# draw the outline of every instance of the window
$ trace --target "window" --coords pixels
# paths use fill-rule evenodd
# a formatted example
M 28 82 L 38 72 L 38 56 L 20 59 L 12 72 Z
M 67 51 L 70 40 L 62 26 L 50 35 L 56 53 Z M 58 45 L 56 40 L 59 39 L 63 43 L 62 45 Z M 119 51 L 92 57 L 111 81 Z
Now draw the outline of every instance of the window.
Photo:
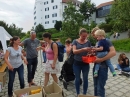
M 49 11 L 49 7 L 48 7 L 44 9 L 46 10 L 44 11 Z
M 36 9 L 36 6 L 33 8 Z
M 68 7 L 66 6 L 64 6 L 64 9 Z
M 46 21 L 45 24 L 49 24 L 49 21 Z
M 36 25 L 36 22 L 33 24 Z
M 49 18 L 49 15 L 45 15 L 45 19 Z
M 36 15 L 34 18 L 35 21 L 36 17 Z
M 56 23 L 56 20 L 52 20 L 52 23 Z
M 51 15 L 53 16 L 51 17 L 57 17 L 57 13 L 55 13 Z
M 54 7 L 53 5 L 53 9 L 57 9 L 58 7 L 56 4 Z
M 33 13 L 36 14 L 36 11 Z
M 51 3 L 55 2 L 53 1 L 55 0 L 51 0 Z
M 45 3 L 44 1 L 44 5 L 48 4 L 48 1 L 46 1 Z

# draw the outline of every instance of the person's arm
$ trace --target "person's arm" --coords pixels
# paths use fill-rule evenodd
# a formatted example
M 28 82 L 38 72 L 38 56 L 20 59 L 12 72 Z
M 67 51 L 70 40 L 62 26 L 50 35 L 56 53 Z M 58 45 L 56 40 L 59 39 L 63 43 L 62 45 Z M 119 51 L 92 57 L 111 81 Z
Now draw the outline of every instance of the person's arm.
M 9 54 L 10 54 L 8 50 L 6 50 L 6 52 L 4 56 L 5 63 L 7 64 L 9 70 L 13 71 L 13 67 L 12 66 L 8 60 Z
M 129 65 L 129 59 L 128 58 L 124 61 L 126 61 L 126 65 Z
M 110 46 L 109 48 L 109 52 L 108 53 L 105 57 L 101 58 L 98 58 L 94 61 L 97 63 L 103 62 L 103 61 L 107 60 L 116 55 L 116 52 L 114 46 Z
M 27 65 L 28 63 L 26 59 L 22 54 L 21 57 L 25 64 Z
M 101 45 L 100 47 L 94 48 L 92 48 L 93 50 L 98 51 L 102 51 L 103 49 L 103 47 Z
M 22 51 L 24 51 L 22 47 L 20 47 L 22 53 L 21 57 L 25 64 L 27 65 L 28 63 L 26 59 L 23 54 L 26 53 Z
M 79 49 L 76 48 L 77 43 L 75 39 L 72 43 L 73 47 L 72 46 L 73 52 L 74 54 L 78 54 L 84 52 L 88 52 L 92 49 L 91 48 L 90 49 L 91 45 L 90 43 L 90 47 L 87 47 Z
M 37 43 L 38 43 L 36 50 L 38 51 L 42 49 L 41 46 L 42 48 L 41 44 L 42 46 L 42 42 L 39 42 L 41 41 L 37 39 Z
M 88 52 L 92 49 L 89 47 L 82 48 L 80 49 L 76 49 L 76 45 L 73 45 L 73 52 L 74 54 L 78 54 L 84 52 Z
M 124 62 L 120 59 L 118 59 L 118 62 L 121 66 L 123 63 Z
M 56 43 L 53 43 L 52 47 L 53 49 L 54 55 L 54 59 L 52 65 L 52 69 L 54 69 L 58 58 L 58 47 Z

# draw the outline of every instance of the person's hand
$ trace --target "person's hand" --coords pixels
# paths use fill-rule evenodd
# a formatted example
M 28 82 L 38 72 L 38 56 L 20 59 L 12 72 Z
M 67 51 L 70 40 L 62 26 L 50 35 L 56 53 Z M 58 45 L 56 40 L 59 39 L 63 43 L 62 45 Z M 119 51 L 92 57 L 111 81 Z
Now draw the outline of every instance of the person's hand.
M 92 50 L 95 51 L 98 49 L 95 47 L 93 47 Z
M 36 48 L 37 51 L 41 49 L 41 46 L 40 46 Z
M 12 65 L 9 65 L 8 68 L 10 71 L 13 71 L 14 67 L 13 69 Z
M 128 62 L 128 59 L 126 59 L 126 62 Z
M 83 48 L 84 51 L 89 52 L 91 49 L 91 47 L 87 47 Z
M 55 65 L 53 64 L 51 64 L 51 68 L 54 69 L 55 69 Z
M 103 59 L 101 58 L 95 58 L 97 59 L 93 62 L 95 63 L 99 63 L 103 62 Z
M 28 63 L 26 59 L 24 59 L 24 62 L 27 66 Z

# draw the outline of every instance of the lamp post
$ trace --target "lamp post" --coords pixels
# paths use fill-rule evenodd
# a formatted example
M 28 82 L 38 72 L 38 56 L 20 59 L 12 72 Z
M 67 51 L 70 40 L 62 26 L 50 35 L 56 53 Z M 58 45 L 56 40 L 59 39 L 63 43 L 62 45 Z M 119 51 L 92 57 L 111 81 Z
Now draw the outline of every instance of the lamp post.
M 91 24 L 90 23 L 88 24 L 89 28 L 89 35 L 91 32 L 91 28 L 90 30 Z

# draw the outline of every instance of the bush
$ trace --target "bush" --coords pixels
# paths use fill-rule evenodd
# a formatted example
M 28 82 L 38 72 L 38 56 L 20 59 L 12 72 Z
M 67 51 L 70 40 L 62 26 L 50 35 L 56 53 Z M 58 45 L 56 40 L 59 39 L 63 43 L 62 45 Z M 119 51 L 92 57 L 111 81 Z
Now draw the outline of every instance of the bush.
M 114 25 L 110 24 L 103 23 L 99 25 L 99 29 L 100 28 L 105 30 L 105 32 L 111 32 L 111 31 L 113 27 L 113 26 Z
M 63 35 L 63 33 L 61 32 L 57 33 L 52 34 L 52 38 L 61 38 Z
M 30 34 L 25 34 L 27 35 L 22 38 L 21 37 L 21 41 L 25 40 L 25 39 L 30 37 Z
M 60 32 L 54 28 L 50 28 L 52 29 L 46 29 L 45 32 L 48 32 L 52 34 Z

